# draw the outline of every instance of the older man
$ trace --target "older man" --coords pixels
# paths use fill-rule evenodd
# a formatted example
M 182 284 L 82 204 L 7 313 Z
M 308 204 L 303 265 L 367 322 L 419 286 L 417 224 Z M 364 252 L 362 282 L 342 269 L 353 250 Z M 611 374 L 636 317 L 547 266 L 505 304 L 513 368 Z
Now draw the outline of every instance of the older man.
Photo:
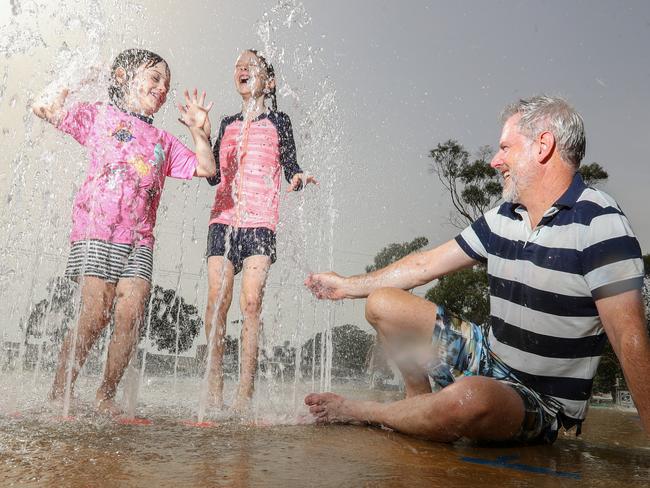
M 317 297 L 330 299 L 367 298 L 366 317 L 397 362 L 406 384 L 406 399 L 391 403 L 355 401 L 330 393 L 308 395 L 304 400 L 318 421 L 380 424 L 401 432 L 444 442 L 462 439 L 553 443 L 560 427 L 579 429 L 585 418 L 593 380 L 607 337 L 619 358 L 646 432 L 650 432 L 650 347 L 641 295 L 643 268 L 640 247 L 623 212 L 609 195 L 585 185 L 577 170 L 586 150 L 582 118 L 566 101 L 541 95 L 506 107 L 498 151 L 491 164 L 504 177 L 503 204 L 486 213 L 454 239 L 432 250 L 410 255 L 378 271 L 364 275 L 344 277 L 332 272 L 310 275 L 305 283 Z M 485 338 L 478 326 L 447 316 L 443 308 L 405 291 L 479 262 L 487 264 L 490 289 L 490 332 Z M 430 378 L 442 389 L 432 394 Z

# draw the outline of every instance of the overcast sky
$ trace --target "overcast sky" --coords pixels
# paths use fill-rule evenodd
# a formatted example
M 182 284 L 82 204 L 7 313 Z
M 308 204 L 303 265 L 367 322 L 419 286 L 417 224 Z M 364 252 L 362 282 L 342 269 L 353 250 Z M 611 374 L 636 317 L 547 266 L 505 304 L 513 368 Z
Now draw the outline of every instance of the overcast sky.
M 204 86 L 215 105 L 212 114 L 215 126 L 222 115 L 238 112 L 240 100 L 233 87 L 232 71 L 238 52 L 252 46 L 267 51 L 279 77 L 280 105 L 293 119 L 301 165 L 322 180 L 319 188 L 282 197 L 279 258 L 272 269 L 265 304 L 266 331 L 273 337 L 300 340 L 325 322 L 363 324 L 363 302 L 317 307 L 300 286 L 306 272 L 332 268 L 344 274 L 360 273 L 383 246 L 423 235 L 434 245 L 453 237 L 457 231 L 448 224 L 449 199 L 429 170 L 428 150 L 452 137 L 472 152 L 485 144 L 496 146 L 500 132 L 499 111 L 510 101 L 540 93 L 564 95 L 584 116 L 588 141 L 585 163 L 599 162 L 611 176 L 603 188 L 618 200 L 638 235 L 644 253 L 650 252 L 650 228 L 645 211 L 650 171 L 647 146 L 650 139 L 650 2 L 548 1 L 397 2 L 393 1 L 221 1 L 61 2 L 2 0 L 0 7 L 0 189 L 3 194 L 0 243 L 5 257 L 0 282 L 2 316 L 10 316 L 7 331 L 29 310 L 29 304 L 44 298 L 46 279 L 64 270 L 72 197 L 83 176 L 86 156 L 76 143 L 31 116 L 26 107 L 51 81 L 80 79 L 85 64 L 110 61 L 121 49 L 138 45 L 160 53 L 170 63 L 173 89 Z M 167 183 L 158 219 L 155 282 L 178 289 L 202 310 L 205 300 L 205 236 L 213 191 L 203 182 Z M 185 129 L 177 123 L 172 96 L 155 124 L 185 138 Z M 103 97 L 103 88 L 86 89 L 85 96 Z

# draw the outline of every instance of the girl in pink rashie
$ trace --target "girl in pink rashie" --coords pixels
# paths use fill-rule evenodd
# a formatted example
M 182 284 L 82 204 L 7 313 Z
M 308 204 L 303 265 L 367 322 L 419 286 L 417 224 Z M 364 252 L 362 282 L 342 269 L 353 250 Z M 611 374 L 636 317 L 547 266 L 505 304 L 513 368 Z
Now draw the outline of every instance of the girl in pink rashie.
M 50 397 L 55 400 L 68 396 L 90 349 L 110 320 L 113 311 L 115 328 L 109 345 L 104 377 L 96 396 L 97 410 L 117 415 L 122 412 L 114 400 L 116 390 L 137 342 L 139 326 L 150 291 L 153 260 L 153 233 L 158 205 L 166 177 L 185 178 L 214 176 L 216 169 L 208 137 L 210 129 L 208 114 L 212 104 L 205 106 L 205 93 L 200 97 L 185 92 L 186 106 L 179 105 L 182 122 L 190 129 L 196 148 L 196 154 L 170 134 L 152 125 L 153 115 L 165 104 L 170 82 L 170 71 L 166 61 L 156 54 L 142 49 L 129 49 L 119 54 L 112 64 L 109 88 L 110 103 L 80 103 L 63 107 L 69 90 L 63 90 L 52 104 L 34 104 L 34 113 L 68 134 L 88 149 L 90 158 L 86 178 L 75 198 L 72 217 L 71 248 L 65 274 L 81 284 L 81 306 L 77 329 L 68 331 L 64 341 Z
M 234 275 L 242 271 L 240 305 L 243 317 L 242 336 L 242 353 L 240 383 L 233 407 L 236 412 L 245 412 L 253 394 L 257 360 L 262 297 L 268 271 L 276 256 L 276 241 L 275 230 L 277 225 L 281 176 L 282 172 L 289 183 L 288 192 L 300 189 L 304 185 L 317 182 L 314 177 L 304 175 L 296 160 L 296 152 L 291 123 L 287 115 L 277 111 L 275 94 L 276 82 L 273 67 L 255 50 L 246 50 L 237 58 L 234 76 L 235 86 L 242 99 L 241 113 L 223 118 L 213 150 L 217 166 L 217 176 L 208 180 L 212 184 L 218 184 L 210 221 L 207 250 L 208 262 L 208 298 L 205 320 L 209 351 L 208 389 L 211 402 L 218 408 L 223 407 L 223 372 L 222 368 L 227 313 L 231 304 Z M 272 99 L 272 110 L 265 106 L 266 98 Z

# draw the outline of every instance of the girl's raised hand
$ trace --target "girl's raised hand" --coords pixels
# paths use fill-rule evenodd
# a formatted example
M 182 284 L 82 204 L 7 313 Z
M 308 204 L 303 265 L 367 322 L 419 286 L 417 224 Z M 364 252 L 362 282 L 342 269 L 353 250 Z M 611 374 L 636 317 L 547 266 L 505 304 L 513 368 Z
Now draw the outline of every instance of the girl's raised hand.
M 314 176 L 310 175 L 306 175 L 303 173 L 296 173 L 292 178 L 287 192 L 296 191 L 302 187 L 306 186 L 311 183 L 312 184 L 318 185 L 318 182 Z
M 50 105 L 43 102 L 37 102 L 32 105 L 32 109 L 35 115 L 45 120 L 56 126 L 63 116 L 63 106 L 69 93 L 69 89 L 63 89 Z
M 207 130 L 206 135 L 209 136 L 209 131 L 211 130 L 211 126 L 208 115 L 209 110 L 213 107 L 213 102 L 205 104 L 206 93 L 204 90 L 199 98 L 198 91 L 195 87 L 191 97 L 187 89 L 184 92 L 186 105 L 179 104 L 177 105 L 181 115 L 178 120 L 189 128 L 197 128 L 205 131 Z

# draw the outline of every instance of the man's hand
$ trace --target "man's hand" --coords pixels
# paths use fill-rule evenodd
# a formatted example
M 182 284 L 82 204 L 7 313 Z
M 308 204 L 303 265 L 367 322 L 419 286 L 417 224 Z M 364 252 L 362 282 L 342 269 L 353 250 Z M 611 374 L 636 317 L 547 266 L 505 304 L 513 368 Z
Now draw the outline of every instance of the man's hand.
M 328 272 L 326 273 L 322 273 L 310 274 L 304 282 L 305 285 L 318 299 L 340 300 L 348 297 L 342 288 L 346 279 L 334 272 Z
M 184 91 L 185 101 L 185 106 L 178 104 L 178 108 L 181 114 L 178 120 L 191 129 L 200 129 L 204 131 L 209 138 L 211 127 L 208 115 L 209 110 L 213 107 L 213 102 L 210 102 L 206 107 L 205 103 L 206 93 L 204 90 L 199 98 L 198 91 L 195 87 L 191 97 L 187 90 Z
M 296 173 L 292 178 L 287 192 L 295 191 L 300 188 L 301 185 L 306 186 L 311 183 L 317 185 L 319 184 L 315 177 L 310 175 L 306 175 L 303 173 Z

